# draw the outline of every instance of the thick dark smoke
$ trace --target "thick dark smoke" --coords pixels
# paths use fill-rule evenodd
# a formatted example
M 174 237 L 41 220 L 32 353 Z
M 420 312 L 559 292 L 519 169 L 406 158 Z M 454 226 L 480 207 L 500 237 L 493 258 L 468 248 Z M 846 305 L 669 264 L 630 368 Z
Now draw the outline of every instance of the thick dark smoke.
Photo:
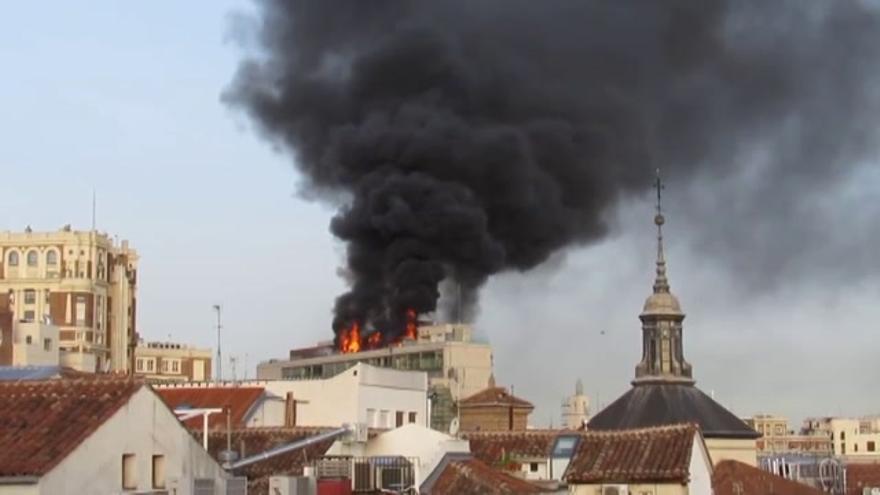
M 261 3 L 260 52 L 242 64 L 226 98 L 247 110 L 268 137 L 290 152 L 306 178 L 306 189 L 341 204 L 330 229 L 346 243 L 351 290 L 336 300 L 336 330 L 356 320 L 383 329 L 390 338 L 401 331 L 404 310 L 434 311 L 442 284 L 462 287 L 463 300 L 474 304 L 477 290 L 492 274 L 505 270 L 529 270 L 566 246 L 600 239 L 608 229 L 602 218 L 622 199 L 643 193 L 650 186 L 654 168 L 661 167 L 673 178 L 699 177 L 719 183 L 741 174 L 757 154 L 768 157 L 742 196 L 758 200 L 780 194 L 779 208 L 763 214 L 785 219 L 787 198 L 848 175 L 856 164 L 874 156 L 877 136 L 880 17 L 874 7 L 855 1 L 728 1 L 448 0 L 429 2 L 402 0 L 266 0 Z

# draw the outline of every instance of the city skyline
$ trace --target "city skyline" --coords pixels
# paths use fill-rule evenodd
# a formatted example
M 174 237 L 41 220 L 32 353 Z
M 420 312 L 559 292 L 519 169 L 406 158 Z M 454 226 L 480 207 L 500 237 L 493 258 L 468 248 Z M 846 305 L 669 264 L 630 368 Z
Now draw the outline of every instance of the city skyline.
M 140 255 L 138 328 L 144 340 L 176 340 L 216 349 L 214 304 L 223 304 L 223 356 L 247 357 L 250 376 L 259 361 L 286 356 L 288 350 L 331 338 L 332 302 L 346 286 L 338 274 L 344 247 L 327 230 L 333 209 L 302 197 L 290 159 L 259 138 L 241 112 L 229 108 L 221 99 L 242 56 L 242 12 L 252 12 L 251 2 L 165 3 L 123 7 L 101 2 L 45 17 L 36 3 L 11 8 L 13 22 L 0 36 L 0 54 L 16 77 L 0 80 L 6 113 L 0 128 L 7 141 L 0 151 L 5 178 L 0 184 L 5 211 L 0 217 L 0 231 L 53 231 L 68 223 L 80 231 L 91 227 L 93 190 L 97 199 L 97 230 L 129 240 Z M 878 275 L 871 248 L 877 238 L 880 176 L 873 161 L 830 183 L 820 194 L 803 198 L 801 216 L 790 222 L 807 225 L 810 235 L 770 284 L 762 278 L 761 237 L 783 226 L 755 220 L 754 230 L 738 230 L 731 236 L 754 236 L 757 254 L 735 257 L 733 247 L 718 248 L 713 231 L 740 228 L 744 208 L 734 193 L 737 182 L 720 183 L 704 177 L 668 179 L 666 243 L 670 282 L 685 311 L 685 349 L 699 387 L 741 416 L 768 411 L 788 416 L 796 425 L 800 417 L 828 414 L 856 415 L 880 412 L 880 405 L 867 393 L 877 369 L 873 355 L 873 324 L 880 316 Z M 484 289 L 476 329 L 493 346 L 498 384 L 510 385 L 536 405 L 535 424 L 559 423 L 559 405 L 581 377 L 595 412 L 627 389 L 640 353 L 639 310 L 651 291 L 654 258 L 651 193 L 629 199 L 607 215 L 612 234 L 598 243 L 564 250 L 532 272 L 495 275 Z M 692 204 L 717 206 L 696 212 Z

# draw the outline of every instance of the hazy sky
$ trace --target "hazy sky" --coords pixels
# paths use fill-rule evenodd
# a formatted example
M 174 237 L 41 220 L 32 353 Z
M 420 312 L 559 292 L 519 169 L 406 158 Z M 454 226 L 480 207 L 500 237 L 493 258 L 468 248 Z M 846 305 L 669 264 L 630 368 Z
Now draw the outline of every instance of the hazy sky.
M 214 347 L 212 303 L 224 306 L 224 353 L 239 357 L 239 377 L 246 359 L 249 377 L 258 361 L 286 355 L 288 349 L 330 338 L 332 300 L 345 287 L 336 274 L 344 248 L 332 238 L 327 228 L 333 209 L 300 199 L 292 163 L 255 134 L 245 116 L 220 101 L 243 53 L 230 34 L 232 13 L 253 11 L 251 3 L 215 0 L 196 2 L 159 1 L 138 3 L 95 1 L 74 6 L 47 2 L 20 2 L 7 6 L 0 20 L 0 171 L 0 230 L 54 230 L 69 222 L 79 230 L 90 227 L 92 190 L 98 191 L 97 228 L 130 241 L 140 253 L 139 333 L 148 340 L 170 339 Z M 700 387 L 740 415 L 771 411 L 795 418 L 824 414 L 863 414 L 880 412 L 876 381 L 880 364 L 875 336 L 880 318 L 875 235 L 880 201 L 880 175 L 871 162 L 827 188 L 793 223 L 813 223 L 809 262 L 797 263 L 772 287 L 753 288 L 741 264 L 762 265 L 761 250 L 742 252 L 736 263 L 715 259 L 703 233 L 725 229 L 727 190 L 702 190 L 699 183 L 667 185 L 669 277 L 686 313 L 685 352 Z M 649 197 L 622 206 L 611 219 L 613 234 L 604 243 L 565 252 L 534 272 L 497 276 L 486 286 L 476 327 L 494 347 L 496 379 L 539 406 L 532 419 L 536 424 L 559 423 L 559 403 L 581 377 L 596 408 L 627 390 L 641 349 L 638 313 L 651 288 L 654 251 L 651 202 Z M 690 211 L 691 198 L 717 195 L 719 207 L 705 212 Z M 764 230 L 777 228 L 755 219 Z

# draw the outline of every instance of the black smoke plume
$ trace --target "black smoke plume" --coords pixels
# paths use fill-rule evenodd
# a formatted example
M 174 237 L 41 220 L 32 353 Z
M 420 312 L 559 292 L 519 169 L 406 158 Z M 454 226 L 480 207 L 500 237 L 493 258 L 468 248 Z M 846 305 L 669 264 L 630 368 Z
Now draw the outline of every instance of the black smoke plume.
M 677 1 L 501 0 L 265 0 L 260 2 L 259 51 L 241 65 L 226 98 L 247 111 L 269 138 L 291 153 L 309 191 L 341 205 L 330 230 L 347 244 L 347 268 L 352 288 L 336 300 L 334 328 L 338 330 L 356 320 L 382 330 L 391 339 L 402 331 L 404 310 L 435 311 L 443 280 L 461 286 L 464 300 L 474 303 L 477 290 L 494 272 L 534 268 L 563 247 L 599 239 L 606 233 L 605 214 L 622 199 L 645 193 L 658 166 L 674 178 L 701 177 L 719 185 L 765 155 L 743 195 L 766 207 L 765 216 L 784 220 L 791 211 L 790 197 L 846 175 L 858 163 L 875 156 L 877 134 L 880 21 L 876 7 L 857 1 L 681 0 Z

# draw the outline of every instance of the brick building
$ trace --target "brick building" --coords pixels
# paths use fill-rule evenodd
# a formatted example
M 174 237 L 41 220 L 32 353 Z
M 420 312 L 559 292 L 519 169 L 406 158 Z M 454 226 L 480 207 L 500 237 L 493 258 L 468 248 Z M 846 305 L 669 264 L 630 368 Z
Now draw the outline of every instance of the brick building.
M 494 380 L 490 380 L 490 387 L 485 389 L 462 400 L 458 404 L 460 419 L 460 431 L 522 431 L 527 429 L 529 415 L 535 407 L 527 401 L 510 394 L 506 388 L 494 386 Z
M 29 228 L 22 232 L 0 232 L 0 313 L 10 313 L 14 322 L 50 322 L 59 328 L 60 365 L 83 371 L 129 371 L 136 337 L 136 296 L 138 256 L 125 240 L 118 244 L 108 235 L 94 231 L 74 231 L 67 226 L 56 232 L 34 232 Z

